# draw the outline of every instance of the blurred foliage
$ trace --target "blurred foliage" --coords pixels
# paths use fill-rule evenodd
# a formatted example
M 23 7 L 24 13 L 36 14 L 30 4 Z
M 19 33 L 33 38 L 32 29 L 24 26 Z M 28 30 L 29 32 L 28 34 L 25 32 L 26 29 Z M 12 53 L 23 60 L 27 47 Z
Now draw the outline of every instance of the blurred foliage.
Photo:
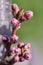
M 32 10 L 34 13 L 34 15 L 32 19 L 22 23 L 21 29 L 19 31 L 18 29 L 17 35 L 19 36 L 19 40 L 22 41 L 27 41 L 28 40 L 30 42 L 37 44 L 41 49 L 42 51 L 43 47 L 43 0 L 12 0 L 12 3 L 17 3 L 20 8 L 24 8 L 25 12 L 27 10 Z

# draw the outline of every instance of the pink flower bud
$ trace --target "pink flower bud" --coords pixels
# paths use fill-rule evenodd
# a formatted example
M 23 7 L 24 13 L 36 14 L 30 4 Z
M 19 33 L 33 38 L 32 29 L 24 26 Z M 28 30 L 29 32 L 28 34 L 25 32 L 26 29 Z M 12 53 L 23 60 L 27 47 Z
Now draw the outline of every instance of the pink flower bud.
M 11 37 L 11 39 L 15 44 L 18 40 L 18 36 L 14 35 Z
M 21 20 L 21 22 L 24 21 L 31 19 L 33 15 L 33 12 L 31 11 L 26 11 L 22 17 Z
M 10 49 L 10 53 L 11 55 L 15 53 L 15 48 L 14 47 Z
M 20 48 L 16 48 L 15 51 L 16 54 L 19 55 L 21 54 L 21 49 Z
M 19 56 L 17 54 L 14 58 L 14 61 L 17 62 L 19 61 Z
M 16 27 L 17 30 L 20 29 L 21 25 L 21 23 L 18 23 L 18 25 Z
M 25 46 L 26 49 L 29 49 L 31 47 L 30 43 L 27 43 Z
M 4 42 L 8 42 L 9 41 L 9 37 L 7 35 L 3 35 L 2 38 L 3 43 Z
M 31 54 L 30 53 L 26 53 L 25 52 L 24 57 L 26 60 L 30 60 L 31 58 Z
M 18 48 L 22 48 L 24 45 L 23 41 L 22 43 L 21 41 L 18 45 Z
M 14 17 L 11 21 L 11 23 L 15 28 L 19 23 L 19 21 L 15 18 Z
M 12 6 L 12 10 L 13 9 L 15 14 L 17 14 L 19 10 L 19 8 L 17 4 L 13 4 Z
M 24 14 L 24 15 L 27 20 L 32 18 L 33 14 L 33 12 L 31 11 L 26 11 Z
M 22 62 L 26 59 L 24 57 L 20 57 L 20 60 L 18 61 Z

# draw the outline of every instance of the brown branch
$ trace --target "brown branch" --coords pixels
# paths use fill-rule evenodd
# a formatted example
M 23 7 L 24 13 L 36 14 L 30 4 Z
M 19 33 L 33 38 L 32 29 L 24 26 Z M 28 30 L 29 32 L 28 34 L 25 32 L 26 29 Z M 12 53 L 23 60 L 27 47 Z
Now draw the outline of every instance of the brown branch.
M 2 65 L 4 65 L 5 62 L 9 56 L 9 51 L 12 44 L 12 41 L 10 39 L 10 43 L 9 43 L 3 46 L 7 47 L 6 48 L 6 52 L 4 57 L 2 61 L 3 62 Z M 17 30 L 18 29 L 13 27 L 12 30 L 11 36 L 15 34 L 16 35 Z M 22 17 L 23 13 L 23 9 L 20 9 L 20 12 L 18 12 L 18 16 L 19 18 Z M 12 59 L 10 63 L 9 64 L 9 65 L 13 65 L 15 63 L 13 59 Z M 20 24 L 21 26 L 21 23 Z
M 12 41 L 9 41 L 11 42 L 7 44 L 6 47 L 6 52 L 4 57 L 2 61 L 3 62 L 2 65 L 4 65 L 4 64 L 6 60 L 9 56 L 9 51 L 12 44 Z M 12 34 L 10 35 L 12 35 L 16 34 L 17 30 L 16 28 L 12 28 Z M 13 59 L 12 60 L 9 64 L 9 65 L 13 65 L 14 62 Z

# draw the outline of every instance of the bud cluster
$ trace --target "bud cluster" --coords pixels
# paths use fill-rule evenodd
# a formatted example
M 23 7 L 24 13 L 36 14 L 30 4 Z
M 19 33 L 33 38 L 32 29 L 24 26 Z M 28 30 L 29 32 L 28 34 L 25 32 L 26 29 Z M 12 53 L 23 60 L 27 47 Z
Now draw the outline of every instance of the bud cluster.
M 9 54 L 11 56 L 15 55 L 14 56 L 12 59 L 15 61 L 13 62 L 22 62 L 22 61 L 31 59 L 30 47 L 30 43 L 24 44 L 26 43 L 22 42 L 18 43 L 17 48 L 13 47 L 12 49 L 11 46 L 11 45 L 16 43 L 18 40 L 18 36 L 16 34 L 17 30 L 21 27 L 21 23 L 24 21 L 31 19 L 33 15 L 33 12 L 29 10 L 30 11 L 23 12 L 25 11 L 21 8 L 20 10 L 17 4 L 13 4 L 12 7 L 12 11 L 13 17 L 10 22 L 11 22 L 12 26 L 12 32 L 10 37 L 6 36 L 8 35 L 3 35 L 2 39 L 3 43 L 4 44 L 6 48 L 8 53 L 6 53 L 6 54 L 9 59 Z M 6 63 L 7 58 L 5 61 Z M 8 47 L 8 48 L 7 49 L 7 47 Z M 6 58 L 6 57 L 5 56 L 5 58 Z M 13 64 L 13 63 L 12 62 L 12 64 Z M 8 64 L 7 63 L 7 65 L 8 65 Z
M 10 54 L 13 55 L 14 53 L 14 61 L 18 62 L 22 62 L 22 61 L 31 59 L 30 48 L 30 43 L 26 44 L 25 44 L 22 42 L 20 42 L 17 46 L 17 48 L 14 47 L 10 49 Z

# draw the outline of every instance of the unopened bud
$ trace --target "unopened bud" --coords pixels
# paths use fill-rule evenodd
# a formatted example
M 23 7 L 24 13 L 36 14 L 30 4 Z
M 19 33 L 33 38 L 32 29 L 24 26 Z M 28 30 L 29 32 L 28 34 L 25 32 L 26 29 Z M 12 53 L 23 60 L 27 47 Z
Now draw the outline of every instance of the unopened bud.
M 22 43 L 21 41 L 18 45 L 19 48 L 22 48 L 24 45 L 23 41 Z
M 19 55 L 21 54 L 21 49 L 20 48 L 16 48 L 15 51 L 16 54 Z
M 10 53 L 11 55 L 15 53 L 15 48 L 11 48 L 10 51 Z
M 33 14 L 33 12 L 31 11 L 26 11 L 24 14 L 24 15 L 27 20 L 32 18 Z
M 12 27 L 16 27 L 18 25 L 19 21 L 15 18 L 14 18 L 11 20 L 11 24 L 14 26 Z
M 18 36 L 14 35 L 11 37 L 11 39 L 15 44 L 18 40 Z
M 24 21 L 31 19 L 33 15 L 33 12 L 31 11 L 26 11 L 22 17 L 21 20 L 21 22 Z
M 19 10 L 19 8 L 17 4 L 13 4 L 12 6 L 12 10 L 13 10 L 15 14 L 17 14 Z
M 25 59 L 27 60 L 31 59 L 31 54 L 29 53 L 25 53 L 24 56 Z
M 20 62 L 22 62 L 26 59 L 24 57 L 20 57 Z
M 6 43 L 7 42 L 9 41 L 9 37 L 7 35 L 3 35 L 2 37 L 2 41 Z
M 19 61 L 19 56 L 17 54 L 14 58 L 14 61 L 17 62 Z
M 25 46 L 26 49 L 29 49 L 31 47 L 30 43 L 27 43 Z

